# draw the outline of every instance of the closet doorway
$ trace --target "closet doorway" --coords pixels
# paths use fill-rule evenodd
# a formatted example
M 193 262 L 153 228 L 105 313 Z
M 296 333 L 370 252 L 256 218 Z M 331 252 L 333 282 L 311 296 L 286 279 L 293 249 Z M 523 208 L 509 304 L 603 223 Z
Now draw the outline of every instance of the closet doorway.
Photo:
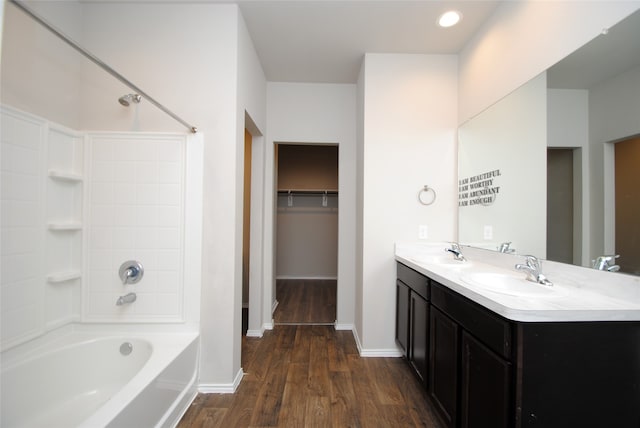
M 330 144 L 311 144 L 277 143 L 275 153 L 275 164 L 277 185 L 276 240 L 276 300 L 278 304 L 274 313 L 274 324 L 334 324 L 336 316 L 338 245 L 338 146 Z

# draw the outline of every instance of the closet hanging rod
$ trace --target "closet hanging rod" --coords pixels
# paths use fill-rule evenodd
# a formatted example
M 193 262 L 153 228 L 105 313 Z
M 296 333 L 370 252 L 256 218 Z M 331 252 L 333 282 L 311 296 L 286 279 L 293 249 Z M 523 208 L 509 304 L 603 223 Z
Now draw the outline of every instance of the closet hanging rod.
M 197 128 L 191 125 L 161 104 L 136 85 L 127 79 L 108 65 L 74 41 L 69 37 L 41 17 L 20 1 L 16 0 L 10 0 L 8 1 L 17 7 L 56 36 L 107 72 L 134 91 L 143 96 L 146 100 L 189 129 L 193 133 L 197 133 Z
M 321 195 L 325 194 L 330 195 L 337 195 L 339 191 L 335 190 L 281 190 L 277 190 L 279 195 L 289 195 L 287 194 L 296 195 Z

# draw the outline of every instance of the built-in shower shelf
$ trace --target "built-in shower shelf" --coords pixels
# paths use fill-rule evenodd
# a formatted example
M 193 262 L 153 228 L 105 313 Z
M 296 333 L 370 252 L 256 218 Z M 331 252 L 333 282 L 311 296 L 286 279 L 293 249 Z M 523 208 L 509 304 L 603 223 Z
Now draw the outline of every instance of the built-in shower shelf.
M 52 273 L 47 276 L 47 281 L 50 283 L 60 283 L 77 279 L 81 278 L 81 271 L 71 270 L 69 271 L 64 271 Z
M 84 180 L 82 175 L 70 172 L 57 170 L 49 170 L 48 174 L 51 179 L 72 182 L 81 182 Z
M 52 231 L 74 231 L 81 230 L 82 228 L 82 224 L 80 223 L 60 223 L 54 222 L 48 224 L 48 229 Z

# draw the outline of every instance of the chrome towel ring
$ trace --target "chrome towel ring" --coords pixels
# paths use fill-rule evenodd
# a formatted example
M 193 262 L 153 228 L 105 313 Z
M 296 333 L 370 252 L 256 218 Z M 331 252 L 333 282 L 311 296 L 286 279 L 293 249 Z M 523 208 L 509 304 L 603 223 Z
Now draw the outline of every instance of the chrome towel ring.
M 436 194 L 435 190 L 427 185 L 423 185 L 425 186 L 418 192 L 418 198 L 419 202 L 423 205 L 430 205 L 434 203 L 436 199 Z

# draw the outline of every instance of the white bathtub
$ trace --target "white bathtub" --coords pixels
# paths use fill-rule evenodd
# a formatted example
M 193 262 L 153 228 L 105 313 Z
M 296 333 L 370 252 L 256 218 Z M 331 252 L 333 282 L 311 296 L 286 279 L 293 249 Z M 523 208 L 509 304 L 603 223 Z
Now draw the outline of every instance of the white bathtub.
M 1 427 L 174 427 L 196 394 L 196 372 L 198 353 L 198 333 L 173 333 L 115 334 L 103 333 L 96 339 L 95 333 L 72 332 L 40 346 L 34 346 L 26 350 L 12 350 L 3 355 L 0 391 Z M 125 343 L 130 343 L 131 352 L 124 356 L 119 349 Z

